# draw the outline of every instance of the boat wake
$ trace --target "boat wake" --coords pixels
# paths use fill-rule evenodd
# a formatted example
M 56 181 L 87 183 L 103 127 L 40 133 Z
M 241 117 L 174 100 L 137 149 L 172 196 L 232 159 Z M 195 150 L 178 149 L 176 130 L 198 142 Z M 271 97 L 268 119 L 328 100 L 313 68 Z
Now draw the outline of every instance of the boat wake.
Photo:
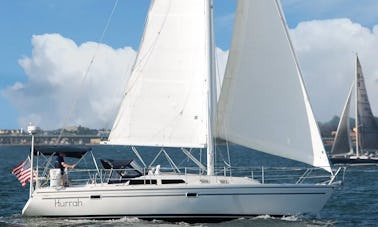
M 191 224 L 184 222 L 170 222 L 159 220 L 154 220 L 150 221 L 144 220 L 134 217 L 125 217 L 118 219 L 101 220 L 85 219 L 51 218 L 40 218 L 42 217 L 25 218 L 20 215 L 14 215 L 12 218 L 7 220 L 0 217 L 0 226 L 47 226 L 51 227 L 58 226 L 90 226 L 94 227 L 101 226 L 154 226 L 160 227 L 183 226 L 199 227 L 212 226 L 270 226 L 274 225 L 285 226 L 334 226 L 336 223 L 332 221 L 322 220 L 311 218 L 307 218 L 303 216 L 292 216 L 276 217 L 268 215 L 262 215 L 251 218 L 241 218 L 230 221 L 223 222 L 215 224 L 213 223 L 201 223 Z
M 261 215 L 247 220 L 250 225 L 269 226 L 275 225 L 284 226 L 334 226 L 335 222 L 327 220 L 320 220 L 315 218 L 311 218 L 304 216 L 298 216 L 294 215 L 288 216 L 278 217 L 267 215 Z

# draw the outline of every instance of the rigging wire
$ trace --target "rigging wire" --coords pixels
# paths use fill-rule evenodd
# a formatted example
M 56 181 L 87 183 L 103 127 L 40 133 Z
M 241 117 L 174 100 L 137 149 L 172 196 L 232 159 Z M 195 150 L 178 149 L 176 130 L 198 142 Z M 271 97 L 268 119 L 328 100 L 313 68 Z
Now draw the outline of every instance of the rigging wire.
M 59 144 L 62 137 L 64 131 L 67 125 L 67 123 L 75 109 L 77 105 L 78 101 L 78 97 L 80 97 L 83 89 L 80 89 L 83 87 L 84 83 L 85 82 L 92 67 L 95 58 L 98 52 L 100 45 L 102 42 L 104 38 L 105 34 L 108 29 L 110 25 L 111 20 L 116 9 L 118 4 L 119 0 L 115 0 L 112 10 L 107 20 L 107 22 L 99 39 L 94 53 L 88 65 L 86 70 L 80 83 L 78 94 L 75 96 L 70 109 L 63 122 L 63 126 L 61 130 L 57 140 L 57 144 Z

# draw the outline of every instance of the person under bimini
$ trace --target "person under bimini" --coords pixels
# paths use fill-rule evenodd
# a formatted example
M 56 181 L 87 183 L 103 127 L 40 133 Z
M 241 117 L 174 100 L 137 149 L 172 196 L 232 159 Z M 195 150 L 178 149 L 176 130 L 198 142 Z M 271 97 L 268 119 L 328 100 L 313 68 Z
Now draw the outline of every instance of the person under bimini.
M 63 152 L 60 152 L 57 157 L 55 163 L 55 168 L 57 168 L 61 170 L 60 172 L 61 174 L 61 185 L 63 186 L 69 182 L 64 182 L 64 178 L 65 168 L 71 168 L 71 169 L 75 168 L 76 165 L 75 164 L 71 164 L 65 163 L 64 158 L 67 155 Z

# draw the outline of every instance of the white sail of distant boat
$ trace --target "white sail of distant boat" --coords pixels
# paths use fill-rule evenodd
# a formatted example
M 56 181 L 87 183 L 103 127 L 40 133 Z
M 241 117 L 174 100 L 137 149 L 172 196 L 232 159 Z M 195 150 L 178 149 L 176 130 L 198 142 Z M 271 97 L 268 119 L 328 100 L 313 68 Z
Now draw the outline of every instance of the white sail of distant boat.
M 368 97 L 363 74 L 361 65 L 358 56 L 356 56 L 356 77 L 348 96 L 347 101 L 343 110 L 334 141 L 331 152 L 333 163 L 378 163 L 378 158 L 366 155 L 363 153 L 378 151 L 378 125 L 372 112 Z M 352 144 L 350 124 L 349 123 L 351 115 L 350 111 L 350 107 L 353 88 L 354 88 L 355 120 L 355 134 L 354 145 Z
M 32 194 L 22 213 L 27 216 L 52 216 L 109 217 L 132 216 L 148 219 L 162 219 L 196 221 L 214 221 L 265 214 L 278 215 L 317 214 L 332 194 L 336 174 L 332 172 L 308 98 L 299 67 L 290 39 L 279 0 L 239 0 L 235 16 L 235 25 L 226 72 L 218 104 L 215 79 L 213 16 L 213 4 L 211 0 L 168 0 L 151 2 L 140 48 L 119 112 L 109 136 L 109 143 L 130 147 L 142 161 L 137 147 L 147 147 L 152 151 L 164 152 L 167 156 L 166 148 L 178 148 L 199 166 L 200 171 L 181 171 L 174 165 L 176 172 L 164 171 L 160 165 L 140 167 L 133 161 L 117 160 L 102 160 L 103 168 L 112 170 L 109 175 L 101 173 L 96 163 L 96 174 L 87 184 L 59 187 L 50 183 L 49 187 L 31 187 Z M 317 167 L 330 173 L 326 179 L 319 178 L 320 182 L 305 182 L 308 173 L 317 172 L 312 169 L 303 173 L 297 181 L 286 183 L 265 183 L 265 170 L 261 169 L 261 178 L 256 179 L 250 169 L 240 177 L 232 176 L 228 166 L 219 170 L 215 164 L 216 138 L 274 155 L 291 159 Z M 192 149 L 207 150 L 207 169 L 190 153 Z M 51 149 L 37 148 L 39 155 L 54 155 Z M 78 158 L 89 150 L 79 150 Z M 123 172 L 113 178 L 117 171 Z
M 355 84 L 353 84 L 349 92 L 349 94 L 341 116 L 340 120 L 333 145 L 331 150 L 331 154 L 336 155 L 349 155 L 353 153 L 350 124 L 350 108 L 352 93 L 354 85 Z

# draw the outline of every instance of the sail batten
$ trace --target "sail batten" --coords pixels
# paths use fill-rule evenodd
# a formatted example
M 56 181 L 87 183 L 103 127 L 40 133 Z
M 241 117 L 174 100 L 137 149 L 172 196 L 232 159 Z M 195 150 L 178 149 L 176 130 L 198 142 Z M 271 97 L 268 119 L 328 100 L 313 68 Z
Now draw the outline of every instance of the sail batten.
M 224 79 L 221 91 L 218 109 L 217 132 L 220 138 L 257 150 L 283 157 L 299 161 L 331 171 L 328 160 L 306 92 L 294 52 L 289 37 L 280 4 L 275 0 L 268 0 L 244 1 L 240 0 L 237 7 L 233 37 Z
M 208 6 L 201 0 L 184 1 L 180 0 L 168 0 L 166 1 L 152 1 L 147 18 L 144 34 L 136 62 L 129 80 L 124 98 L 109 138 L 109 142 L 113 144 L 151 146 L 180 147 L 205 147 L 207 142 L 208 105 L 207 92 L 208 87 L 210 50 L 208 45 L 209 35 L 209 17 Z

